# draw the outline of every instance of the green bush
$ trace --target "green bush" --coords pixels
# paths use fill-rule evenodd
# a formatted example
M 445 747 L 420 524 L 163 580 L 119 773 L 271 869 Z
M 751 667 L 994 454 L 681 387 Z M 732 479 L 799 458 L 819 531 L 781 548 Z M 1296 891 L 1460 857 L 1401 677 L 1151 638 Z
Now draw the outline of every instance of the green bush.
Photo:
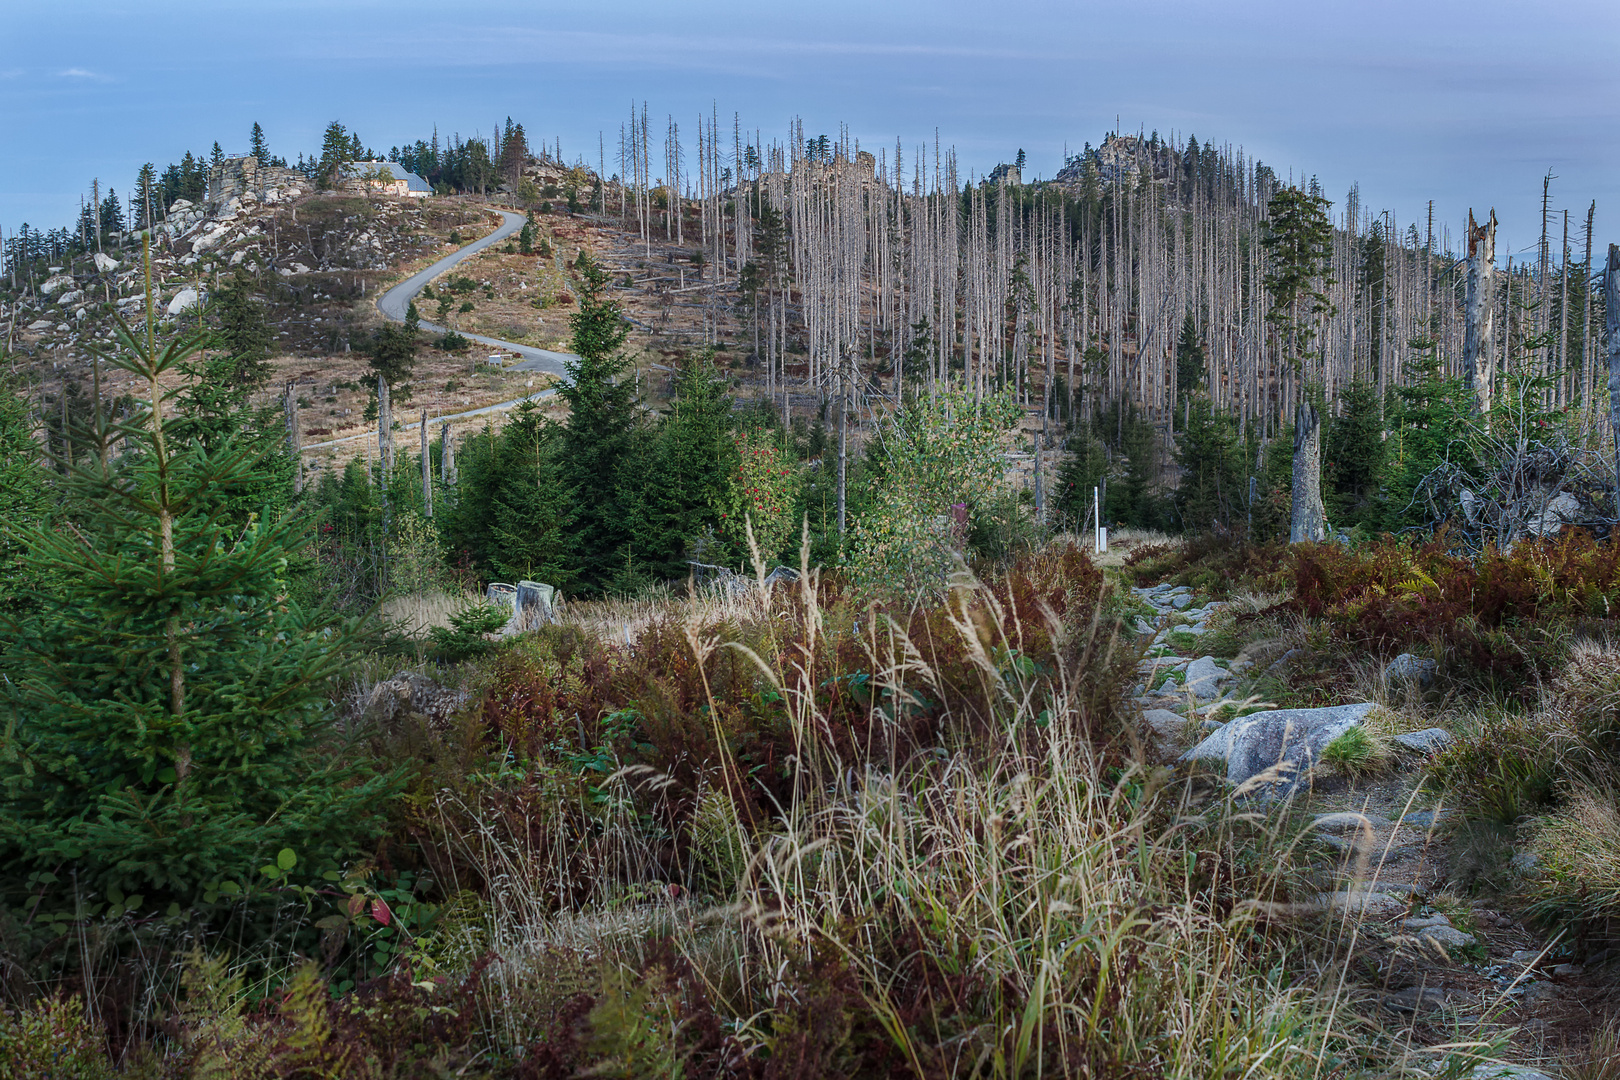
M 114 1076 L 107 1054 L 104 1031 L 87 1017 L 82 1000 L 77 997 L 56 996 L 39 1000 L 15 1013 L 0 1007 L 0 1075 L 15 1080 L 100 1080 Z
M 455 354 L 467 353 L 471 347 L 471 340 L 453 330 L 447 330 L 435 343 L 436 348 L 444 352 Z
M 1553 797 L 1561 772 L 1557 746 L 1559 733 L 1540 715 L 1504 717 L 1487 722 L 1477 733 L 1457 740 L 1430 759 L 1427 773 L 1449 802 L 1470 817 L 1509 826 L 1544 808 Z

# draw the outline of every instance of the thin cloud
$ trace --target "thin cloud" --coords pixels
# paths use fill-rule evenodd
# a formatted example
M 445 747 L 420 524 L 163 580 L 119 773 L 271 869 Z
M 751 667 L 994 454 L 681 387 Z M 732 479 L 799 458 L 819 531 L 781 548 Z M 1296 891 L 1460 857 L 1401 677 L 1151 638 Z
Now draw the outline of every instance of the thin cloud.
M 93 81 L 108 81 L 107 77 L 98 73 L 83 68 L 73 67 L 58 72 L 58 77 L 66 78 L 85 79 Z

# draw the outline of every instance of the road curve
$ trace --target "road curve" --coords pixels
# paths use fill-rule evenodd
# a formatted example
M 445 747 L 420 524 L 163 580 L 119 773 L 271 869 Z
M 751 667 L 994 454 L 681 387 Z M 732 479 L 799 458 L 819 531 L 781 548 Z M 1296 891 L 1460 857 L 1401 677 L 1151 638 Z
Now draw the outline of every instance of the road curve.
M 505 210 L 496 210 L 505 221 L 496 231 L 455 251 L 392 287 L 377 300 L 377 307 L 384 318 L 403 323 L 410 303 L 430 281 L 457 265 L 465 259 L 518 233 L 526 222 L 526 216 Z M 542 372 L 566 378 L 566 363 L 579 359 L 571 354 L 543 349 L 486 336 L 457 331 L 471 340 L 521 355 L 524 359 L 506 370 Z M 445 333 L 446 328 L 421 320 L 419 326 L 432 332 Z

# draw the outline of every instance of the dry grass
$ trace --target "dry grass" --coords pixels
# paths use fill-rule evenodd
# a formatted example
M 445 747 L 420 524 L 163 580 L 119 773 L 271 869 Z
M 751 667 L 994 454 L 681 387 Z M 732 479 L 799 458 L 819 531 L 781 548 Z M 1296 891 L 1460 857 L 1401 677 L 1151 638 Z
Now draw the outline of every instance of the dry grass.
M 1109 532 L 1109 551 L 1093 557 L 1096 564 L 1106 569 L 1123 567 L 1127 558 L 1136 551 L 1146 546 L 1162 546 L 1179 549 L 1185 542 L 1184 538 L 1147 529 L 1122 528 L 1115 532 Z M 1072 542 L 1090 551 L 1094 541 L 1094 536 L 1089 531 L 1083 534 L 1066 534 L 1054 538 L 1056 542 Z
M 477 933 L 503 960 L 489 971 L 487 1007 L 508 1046 L 535 1041 L 571 994 L 594 994 L 597 1027 L 623 1022 L 609 1007 L 633 986 L 638 1009 L 683 1020 L 617 1044 L 622 1075 L 650 1075 L 676 1061 L 699 1071 L 688 1036 L 696 1009 L 717 1015 L 733 1059 L 820 1063 L 775 1075 L 812 1077 L 840 1054 L 869 1063 L 877 1041 L 901 1074 L 950 1077 L 1097 1076 L 1312 1077 L 1399 1066 L 1354 1013 L 1346 969 L 1355 939 L 1308 961 L 1306 941 L 1271 921 L 1274 913 L 1308 911 L 1280 818 L 1190 803 L 1164 772 L 1138 765 L 1119 772 L 1100 757 L 1059 672 L 1038 737 L 1007 737 L 988 755 L 973 746 L 942 750 L 922 762 L 841 763 L 817 737 L 831 719 L 808 652 L 838 644 L 812 636 L 805 655 L 784 670 L 748 653 L 804 738 L 793 797 L 773 823 L 745 825 L 724 789 L 732 772 L 722 763 L 681 794 L 696 805 L 685 862 L 672 867 L 638 818 L 636 791 L 677 782 L 641 769 L 622 769 L 602 787 L 585 902 L 559 902 L 578 891 L 581 862 L 514 835 L 493 809 L 461 794 L 442 794 L 437 813 L 470 825 L 443 830 L 458 862 L 485 866 L 491 886 Z M 702 663 L 728 648 L 723 627 L 767 613 L 757 597 L 700 596 L 574 606 L 566 619 L 617 636 L 679 611 Z M 994 657 L 1012 628 L 971 623 L 960 591 L 954 624 L 1001 692 L 1007 733 L 1035 731 L 1037 696 Z M 873 684 L 927 688 L 931 674 L 921 649 L 906 642 L 907 664 L 874 673 Z M 815 1034 L 821 1009 L 844 1016 L 836 1032 Z M 813 626 L 821 623 L 810 589 L 794 589 Z
M 738 625 L 759 620 L 771 607 L 770 592 L 747 580 L 742 587 L 730 589 L 719 586 L 694 586 L 685 590 L 670 585 L 648 590 L 633 598 L 613 598 L 597 601 L 571 601 L 559 608 L 555 622 L 577 627 L 606 641 L 633 645 L 649 627 L 673 621 L 678 624 L 706 626 Z
M 451 615 L 481 601 L 483 596 L 470 590 L 455 593 L 436 590 L 431 592 L 406 594 L 393 597 L 383 603 L 381 610 L 382 618 L 397 631 L 412 637 L 425 637 L 431 628 L 449 628 Z

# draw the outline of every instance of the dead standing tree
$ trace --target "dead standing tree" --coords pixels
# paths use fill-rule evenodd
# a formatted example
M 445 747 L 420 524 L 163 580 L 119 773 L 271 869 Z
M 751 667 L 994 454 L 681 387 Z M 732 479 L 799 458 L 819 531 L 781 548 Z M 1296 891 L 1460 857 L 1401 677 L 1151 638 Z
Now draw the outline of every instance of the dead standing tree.
M 1605 322 L 1607 338 L 1608 384 L 1610 396 L 1610 418 L 1611 434 L 1615 443 L 1616 469 L 1616 512 L 1620 515 L 1620 245 L 1609 244 L 1604 278 Z
M 1477 223 L 1470 209 L 1467 236 L 1467 268 L 1463 360 L 1465 384 L 1471 389 L 1480 412 L 1488 418 L 1491 407 L 1495 372 L 1494 291 L 1494 269 L 1496 221 L 1493 207 L 1485 223 Z

